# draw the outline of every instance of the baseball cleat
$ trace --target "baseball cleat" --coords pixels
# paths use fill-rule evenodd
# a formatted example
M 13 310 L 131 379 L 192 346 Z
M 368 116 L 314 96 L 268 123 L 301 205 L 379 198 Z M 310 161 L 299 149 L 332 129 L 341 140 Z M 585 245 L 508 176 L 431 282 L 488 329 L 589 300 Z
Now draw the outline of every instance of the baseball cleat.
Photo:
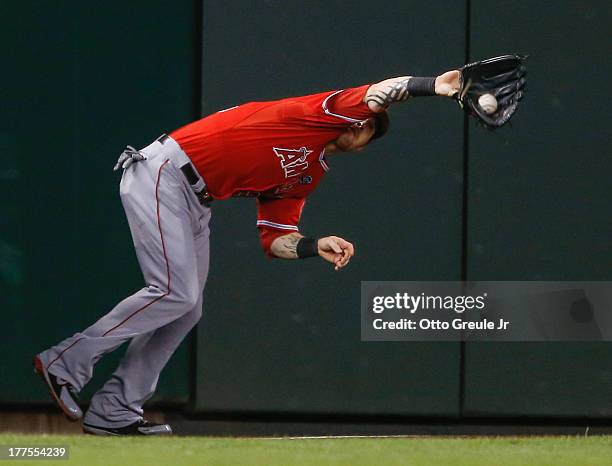
M 73 422 L 82 418 L 83 414 L 76 400 L 76 392 L 70 384 L 58 382 L 58 378 L 47 371 L 44 364 L 39 356 L 35 356 L 33 362 L 35 373 L 39 375 L 47 385 L 50 393 L 52 397 L 67 419 Z
M 141 419 L 126 426 L 118 428 L 95 426 L 85 423 L 83 423 L 83 432 L 89 434 L 107 436 L 122 436 L 145 435 L 169 435 L 174 434 L 169 424 L 164 424 L 154 423 Z

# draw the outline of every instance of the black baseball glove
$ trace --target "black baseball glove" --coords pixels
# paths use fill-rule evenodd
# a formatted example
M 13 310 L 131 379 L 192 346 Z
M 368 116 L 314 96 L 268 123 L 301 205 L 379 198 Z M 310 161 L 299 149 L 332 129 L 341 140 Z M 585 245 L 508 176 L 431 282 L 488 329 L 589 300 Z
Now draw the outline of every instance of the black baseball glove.
M 510 119 L 516 110 L 523 95 L 526 81 L 526 68 L 525 64 L 526 56 L 516 54 L 500 56 L 468 64 L 459 69 L 461 74 L 460 79 L 460 90 L 456 96 L 462 108 L 470 115 L 475 117 L 485 128 L 493 130 L 502 126 Z M 489 113 L 484 110 L 479 103 L 479 98 L 485 94 L 491 94 L 497 101 L 497 108 L 493 111 L 491 106 L 488 107 Z

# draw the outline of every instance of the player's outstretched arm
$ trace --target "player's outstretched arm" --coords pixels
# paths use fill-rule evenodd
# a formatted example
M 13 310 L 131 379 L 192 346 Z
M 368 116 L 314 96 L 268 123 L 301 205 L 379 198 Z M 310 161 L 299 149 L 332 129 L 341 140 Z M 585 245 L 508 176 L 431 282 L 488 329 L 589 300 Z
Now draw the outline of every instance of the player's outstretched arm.
M 270 251 L 274 256 L 285 259 L 294 259 L 319 256 L 334 265 L 335 270 L 339 270 L 347 265 L 355 253 L 353 245 L 344 239 L 336 236 L 330 236 L 317 239 L 311 238 L 307 238 L 298 233 L 292 233 L 276 238 L 272 243 L 270 247 Z
M 411 96 L 432 96 L 436 95 L 441 96 L 452 97 L 459 92 L 460 86 L 460 74 L 459 70 L 452 70 L 435 77 L 419 77 L 405 76 L 388 79 L 375 84 L 369 87 L 364 98 L 364 102 L 367 103 L 370 109 L 375 112 L 380 112 L 386 109 L 390 104 L 407 100 Z

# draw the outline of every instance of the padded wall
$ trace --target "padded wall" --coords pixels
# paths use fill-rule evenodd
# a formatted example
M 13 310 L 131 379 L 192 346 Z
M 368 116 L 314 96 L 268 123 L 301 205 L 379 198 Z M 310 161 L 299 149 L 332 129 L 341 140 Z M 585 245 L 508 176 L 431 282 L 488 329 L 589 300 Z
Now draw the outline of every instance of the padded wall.
M 462 122 L 451 101 L 415 101 L 391 110 L 392 126 L 389 135 L 361 153 L 329 157 L 330 171 L 307 203 L 301 223 L 303 233 L 313 235 L 339 234 L 356 242 L 357 255 L 340 274 L 318 259 L 298 262 L 265 259 L 257 242 L 255 202 L 241 199 L 214 205 L 211 234 L 212 264 L 205 296 L 204 317 L 199 327 L 196 407 L 199 411 L 451 415 L 458 413 L 459 345 L 360 342 L 359 321 L 360 280 L 459 279 L 460 273 Z M 445 1 L 436 10 L 414 1 L 392 1 L 372 14 L 372 2 L 328 2 L 260 2 L 254 10 L 239 2 L 205 1 L 204 5 L 203 106 L 205 114 L 247 101 L 278 98 L 358 85 L 404 74 L 429 75 L 463 59 L 464 41 L 463 23 L 455 21 L 456 2 Z
M 196 29 L 193 18 L 194 2 L 182 0 L 173 3 L 171 16 L 164 1 L 140 1 L 104 2 L 93 6 L 86 2 L 14 2 L 3 5 L 1 35 L 6 48 L 2 77 L 2 106 L 0 132 L 0 193 L 0 301 L 5 324 L 0 348 L 4 356 L 0 368 L 0 402 L 48 401 L 48 394 L 32 374 L 30 365 L 33 354 L 90 325 L 119 301 L 144 285 L 118 194 L 119 176 L 111 169 L 126 143 L 142 147 L 161 133 L 197 116 L 195 79 Z M 182 401 L 188 399 L 188 352 L 185 346 L 180 349 L 163 376 L 157 399 Z M 115 367 L 118 353 L 101 360 L 85 399 Z
M 500 1 L 494 10 L 485 0 L 472 0 L 471 57 L 477 59 L 504 51 L 530 54 L 528 94 L 510 129 L 492 135 L 472 126 L 470 131 L 469 214 L 469 280 L 611 280 L 612 249 L 611 244 L 612 159 L 609 149 L 611 112 L 604 95 L 612 72 L 609 43 L 612 9 L 609 3 L 601 1 L 569 2 L 526 2 Z M 549 416 L 612 417 L 612 345 L 606 343 L 504 344 L 471 343 L 466 346 L 465 399 L 464 414 L 469 415 L 506 416 Z

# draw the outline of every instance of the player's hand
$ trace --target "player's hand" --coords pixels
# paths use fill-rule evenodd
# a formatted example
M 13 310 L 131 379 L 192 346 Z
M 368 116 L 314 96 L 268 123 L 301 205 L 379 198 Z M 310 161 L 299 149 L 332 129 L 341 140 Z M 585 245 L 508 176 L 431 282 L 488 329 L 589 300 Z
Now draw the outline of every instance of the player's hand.
M 329 236 L 318 239 L 318 253 L 323 259 L 333 264 L 336 271 L 337 271 L 346 266 L 355 253 L 354 245 L 342 238 L 335 236 Z
M 452 97 L 456 95 L 459 91 L 460 87 L 460 79 L 459 81 L 460 74 L 460 70 L 453 70 L 442 74 L 436 78 L 435 85 L 435 91 L 437 95 Z

